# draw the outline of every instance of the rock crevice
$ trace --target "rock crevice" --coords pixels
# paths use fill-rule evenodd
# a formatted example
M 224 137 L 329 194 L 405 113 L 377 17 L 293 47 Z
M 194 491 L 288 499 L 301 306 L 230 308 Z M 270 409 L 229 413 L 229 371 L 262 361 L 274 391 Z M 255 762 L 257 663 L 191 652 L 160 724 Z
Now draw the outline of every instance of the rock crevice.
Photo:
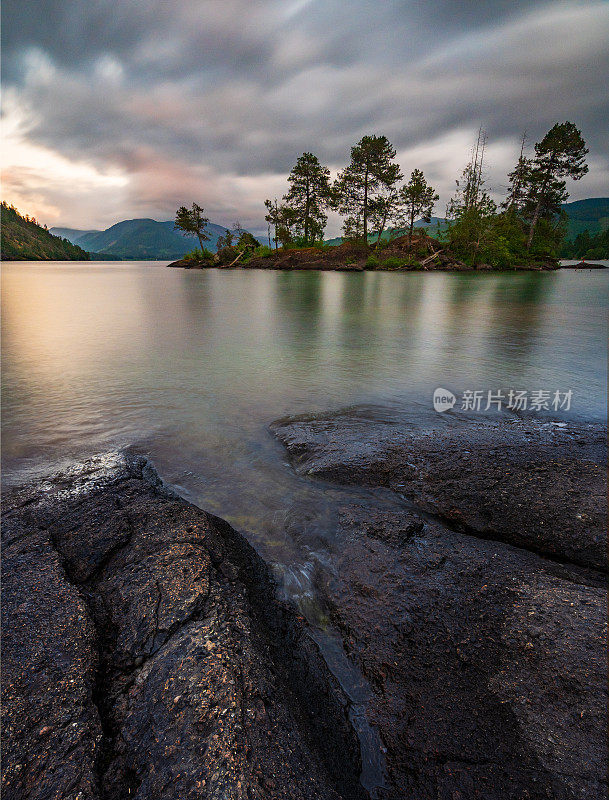
M 4 741 L 3 792 L 8 799 L 59 797 L 98 800 L 133 798 L 362 798 L 358 741 L 348 719 L 347 700 L 292 610 L 277 600 L 270 572 L 248 544 L 230 526 L 166 492 L 145 459 L 94 460 L 48 482 L 20 490 L 5 498 L 3 517 L 4 669 L 3 673 Z

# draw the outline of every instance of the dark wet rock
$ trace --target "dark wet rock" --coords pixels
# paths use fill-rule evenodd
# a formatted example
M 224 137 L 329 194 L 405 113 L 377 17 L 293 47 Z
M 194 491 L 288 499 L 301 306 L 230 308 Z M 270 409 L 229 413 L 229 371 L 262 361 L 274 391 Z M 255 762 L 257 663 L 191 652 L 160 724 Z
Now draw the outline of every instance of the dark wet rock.
M 529 421 L 504 418 L 500 423 L 468 421 L 458 426 L 446 417 L 432 430 L 417 430 L 396 413 L 374 408 L 359 408 L 327 416 L 298 418 L 276 422 L 271 428 L 287 449 L 299 473 L 345 483 L 389 487 L 415 503 L 419 507 L 444 519 L 450 526 L 487 538 L 501 540 L 557 559 L 607 571 L 606 433 L 602 426 Z
M 347 497 L 338 514 L 334 567 L 319 578 L 331 619 L 342 633 L 346 651 L 357 661 L 374 690 L 368 712 L 387 748 L 387 784 L 377 795 L 387 800 L 543 800 L 594 800 L 607 795 L 605 642 L 606 636 L 606 578 L 600 571 L 548 557 L 472 531 L 476 510 L 470 484 L 480 485 L 480 471 L 501 446 L 507 449 L 500 462 L 512 469 L 529 464 L 529 453 L 516 454 L 516 447 L 549 448 L 560 481 L 566 480 L 560 466 L 569 449 L 573 459 L 603 461 L 594 429 L 571 429 L 571 445 L 563 428 L 538 430 L 523 422 L 497 438 L 493 454 L 481 430 L 465 444 L 461 431 L 447 428 L 434 439 L 413 431 L 396 415 L 369 409 L 348 412 L 332 417 L 281 422 L 273 426 L 301 471 L 333 480 L 396 487 L 394 507 L 388 508 L 386 492 L 375 508 L 373 492 L 364 506 Z M 442 477 L 447 481 L 451 507 L 466 510 L 470 527 L 456 530 L 430 512 L 437 497 L 443 498 Z M 597 513 L 594 484 L 576 484 L 577 494 L 565 495 L 592 516 Z M 464 471 L 461 482 L 446 466 L 452 453 L 478 468 L 476 481 Z M 409 462 L 415 503 L 422 498 L 420 511 L 400 499 Z M 545 516 L 548 527 L 547 541 L 552 541 L 554 520 L 569 519 L 569 508 Z M 534 483 L 537 493 L 549 492 L 550 472 Z M 512 492 L 525 491 L 513 477 L 505 484 Z M 532 503 L 531 513 L 541 515 L 542 504 Z M 478 502 L 489 503 L 486 488 Z M 504 499 L 504 513 L 509 516 L 509 498 Z M 525 502 L 525 496 L 516 494 L 515 502 Z M 474 455 L 476 440 L 484 446 Z
M 166 266 L 174 268 L 195 269 L 200 269 L 209 268 L 210 266 L 214 266 L 214 264 L 207 261 L 198 261 L 196 260 L 183 258 L 178 260 L 170 263 Z
M 409 512 L 376 512 L 368 507 L 346 506 L 341 509 L 337 544 L 338 562 L 324 589 L 334 623 L 342 631 L 349 654 L 356 659 L 375 691 L 369 714 L 386 744 L 389 785 L 382 797 L 430 799 L 438 797 L 487 798 L 598 798 L 606 788 L 605 710 L 607 699 L 604 680 L 605 592 L 598 586 L 581 583 L 581 573 L 510 546 L 460 534 Z
M 34 526 L 20 538 L 14 538 L 12 545 L 3 547 L 2 570 L 2 703 L 3 797 L 8 798 L 98 798 L 95 763 L 102 735 L 99 716 L 92 700 L 97 664 L 96 635 L 85 604 L 78 591 L 66 581 L 60 559 L 50 543 L 47 534 Z
M 4 661 L 3 668 L 3 790 L 6 800 L 33 798 L 181 798 L 363 798 L 359 782 L 360 760 L 357 739 L 349 722 L 346 699 L 292 611 L 276 599 L 270 571 L 241 536 L 223 522 L 168 493 L 144 459 L 97 459 L 56 479 L 12 493 L 4 502 L 3 523 Z

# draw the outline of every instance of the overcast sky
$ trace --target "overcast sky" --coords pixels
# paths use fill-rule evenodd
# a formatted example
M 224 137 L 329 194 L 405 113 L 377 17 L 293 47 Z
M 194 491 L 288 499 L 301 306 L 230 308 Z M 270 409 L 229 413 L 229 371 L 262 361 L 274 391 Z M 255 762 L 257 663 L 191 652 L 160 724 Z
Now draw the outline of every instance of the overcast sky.
M 366 133 L 386 134 L 396 148 L 404 173 L 420 167 L 442 195 L 435 214 L 442 216 L 458 175 L 466 162 L 478 125 L 488 130 L 488 184 L 500 196 L 525 128 L 532 144 L 556 121 L 572 120 L 581 128 L 590 150 L 588 176 L 569 186 L 572 199 L 609 195 L 609 1 L 586 0 L 426 0 L 282 0 L 30 0 L 3 0 L 3 198 L 50 225 L 100 229 L 122 219 L 147 216 L 160 220 L 172 218 L 177 206 L 197 200 L 215 223 L 263 227 L 263 199 L 286 192 L 285 176 L 302 151 L 312 151 L 334 171 L 347 163 L 350 146 Z M 328 233 L 336 233 L 340 222 L 332 218 Z

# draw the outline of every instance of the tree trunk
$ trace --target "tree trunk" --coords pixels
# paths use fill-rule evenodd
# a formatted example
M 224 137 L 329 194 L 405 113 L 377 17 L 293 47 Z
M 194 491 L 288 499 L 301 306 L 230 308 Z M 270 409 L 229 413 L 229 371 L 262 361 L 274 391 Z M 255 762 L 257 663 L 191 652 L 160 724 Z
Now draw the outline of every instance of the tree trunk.
M 554 152 L 548 164 L 548 166 L 545 177 L 539 192 L 539 198 L 536 206 L 528 236 L 526 249 L 529 251 L 533 237 L 535 228 L 539 219 L 541 207 L 545 191 L 552 175 L 552 169 L 556 156 Z
M 241 258 L 244 254 L 245 251 L 243 251 L 238 254 L 238 255 L 234 260 L 234 261 L 229 264 L 228 267 L 230 267 L 234 265 L 237 261 L 241 259 Z
M 363 234 L 364 242 L 367 243 L 367 228 L 368 206 L 368 169 L 366 168 L 364 180 L 364 194 L 363 217 Z
M 540 211 L 541 208 L 542 196 L 540 191 L 540 196 L 537 204 L 535 210 L 531 224 L 528 236 L 526 248 L 528 252 L 531 246 L 535 228 L 539 219 Z
M 375 244 L 375 249 L 377 249 L 379 245 L 383 231 L 384 231 L 387 220 L 388 214 L 388 210 L 386 210 L 380 227 L 379 232 L 376 243 Z
M 439 254 L 443 252 L 443 250 L 439 250 L 432 253 L 432 255 L 424 259 L 421 263 L 421 267 L 425 268 L 426 270 L 426 265 L 435 259 Z
M 414 204 L 411 208 L 410 220 L 409 237 L 409 246 L 411 245 L 414 225 L 414 219 L 415 213 Z
M 309 244 L 308 230 L 309 228 L 309 217 L 310 195 L 310 190 L 309 183 L 307 180 L 306 197 L 305 212 L 304 229 L 304 233 L 305 245 Z

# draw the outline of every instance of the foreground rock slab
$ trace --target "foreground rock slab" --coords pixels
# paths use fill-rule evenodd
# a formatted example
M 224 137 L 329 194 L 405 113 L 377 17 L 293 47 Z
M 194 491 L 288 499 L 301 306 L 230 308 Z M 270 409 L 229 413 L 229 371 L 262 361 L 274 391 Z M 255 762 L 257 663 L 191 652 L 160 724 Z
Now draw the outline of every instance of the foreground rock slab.
M 406 800 L 543 800 L 594 800 L 607 795 L 606 578 L 598 544 L 603 535 L 600 469 L 604 455 L 597 427 L 544 427 L 524 422 L 465 430 L 443 422 L 439 430 L 418 431 L 393 411 L 365 408 L 325 416 L 284 420 L 272 425 L 301 474 L 354 485 L 389 488 L 395 501 L 389 505 L 386 488 L 367 493 L 365 503 L 356 502 L 350 490 L 338 512 L 333 568 L 318 577 L 332 619 L 375 692 L 368 711 L 387 748 L 388 781 L 377 797 Z
M 51 480 L 14 492 L 3 500 L 3 796 L 8 800 L 170 798 L 361 798 L 359 746 L 348 720 L 347 701 L 293 612 L 277 600 L 268 569 L 242 537 L 222 521 L 199 510 L 167 492 L 146 460 L 116 456 L 93 460 Z
M 485 538 L 501 540 L 555 559 L 607 572 L 607 489 L 606 474 L 607 454 L 606 431 L 601 425 L 526 421 L 507 417 L 498 422 L 468 420 L 465 424 L 452 423 L 447 416 L 433 429 L 415 429 L 400 412 L 374 407 L 361 407 L 326 416 L 296 418 L 273 423 L 272 430 L 287 449 L 299 473 L 342 483 L 388 487 L 412 501 L 419 508 L 433 513 L 455 528 Z

